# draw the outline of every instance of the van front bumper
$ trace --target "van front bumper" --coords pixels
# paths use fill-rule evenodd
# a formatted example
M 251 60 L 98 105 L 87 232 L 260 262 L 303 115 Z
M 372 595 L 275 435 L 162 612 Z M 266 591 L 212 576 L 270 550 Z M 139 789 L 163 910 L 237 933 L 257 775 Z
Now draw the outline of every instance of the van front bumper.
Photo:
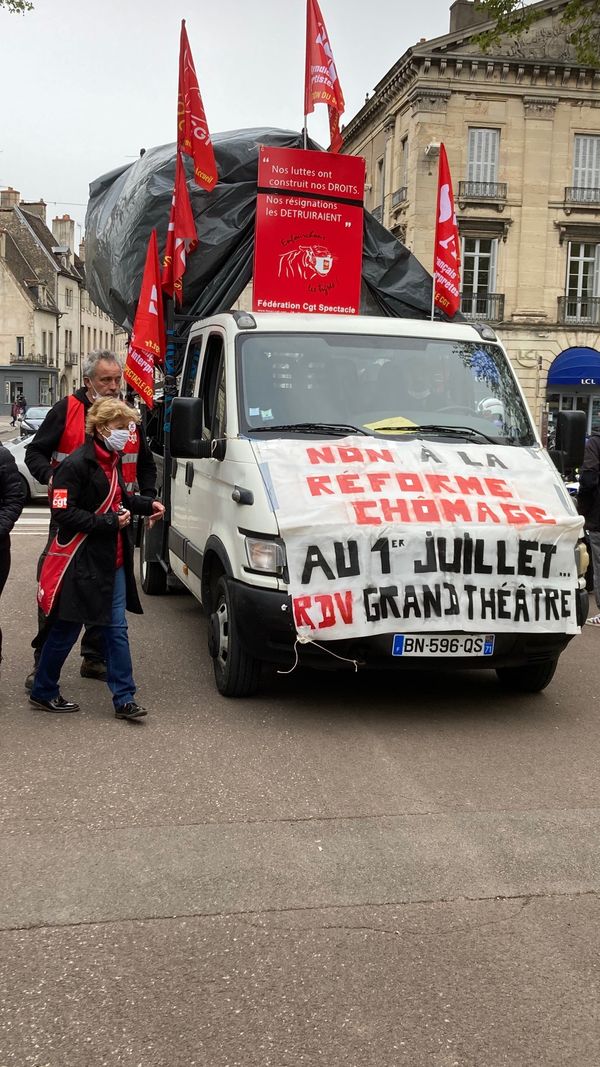
M 446 657 L 406 658 L 391 655 L 393 632 L 402 632 L 402 624 L 399 619 L 396 631 L 348 640 L 328 641 L 323 634 L 315 633 L 315 640 L 343 660 L 338 660 L 312 643 L 298 643 L 297 648 L 300 664 L 325 669 L 339 669 L 344 667 L 343 659 L 349 660 L 347 667 L 354 670 L 354 661 L 363 669 L 422 669 L 425 661 L 428 669 L 494 669 L 498 667 L 515 667 L 556 659 L 567 646 L 573 635 L 554 633 L 496 633 L 494 655 L 478 657 Z M 231 579 L 230 594 L 238 637 L 246 652 L 257 660 L 291 667 L 295 661 L 294 643 L 296 638 L 291 599 L 288 594 L 256 588 Z M 588 614 L 588 592 L 580 589 L 577 594 L 577 622 L 582 626 Z

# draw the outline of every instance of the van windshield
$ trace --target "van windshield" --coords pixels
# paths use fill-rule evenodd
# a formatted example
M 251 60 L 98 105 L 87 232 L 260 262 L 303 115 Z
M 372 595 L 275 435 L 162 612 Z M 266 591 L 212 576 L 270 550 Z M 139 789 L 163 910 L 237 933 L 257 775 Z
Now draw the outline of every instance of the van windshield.
M 356 430 L 370 435 L 391 437 L 412 432 L 434 436 L 438 434 L 472 437 L 474 443 L 492 440 L 506 444 L 533 444 L 535 440 L 530 421 L 502 351 L 496 344 L 435 339 L 360 335 L 268 334 L 238 336 L 237 363 L 240 427 L 242 433 L 281 433 L 286 436 L 308 432 L 312 424 L 326 437 L 326 426 L 338 427 L 331 433 Z

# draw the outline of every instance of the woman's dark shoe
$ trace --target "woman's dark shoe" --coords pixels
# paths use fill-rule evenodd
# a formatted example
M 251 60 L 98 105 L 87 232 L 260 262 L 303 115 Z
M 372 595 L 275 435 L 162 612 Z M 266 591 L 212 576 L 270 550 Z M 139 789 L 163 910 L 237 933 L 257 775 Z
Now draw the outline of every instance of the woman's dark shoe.
M 25 680 L 24 687 L 29 692 L 32 690 L 36 672 L 34 668 L 28 675 Z
M 49 712 L 58 713 L 68 713 L 80 711 L 80 705 L 75 702 L 66 701 L 59 693 L 58 696 L 50 700 L 37 699 L 32 696 L 29 697 L 30 703 L 34 706 Z
M 131 701 L 124 705 L 115 708 L 115 718 L 134 720 L 146 716 L 147 711 L 135 702 Z

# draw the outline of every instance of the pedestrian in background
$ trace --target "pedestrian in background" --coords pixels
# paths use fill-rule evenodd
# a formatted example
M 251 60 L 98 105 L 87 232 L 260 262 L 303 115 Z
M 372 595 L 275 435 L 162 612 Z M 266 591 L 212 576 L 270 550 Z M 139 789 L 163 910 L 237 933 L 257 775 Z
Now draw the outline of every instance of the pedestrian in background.
M 584 517 L 586 531 L 590 545 L 594 580 L 594 590 L 597 608 L 600 609 L 600 435 L 593 432 L 588 438 L 586 443 L 583 463 L 579 471 L 578 510 Z M 587 624 L 600 627 L 600 612 L 587 619 Z
M 26 490 L 12 454 L 0 443 L 0 597 L 6 583 L 10 569 L 11 561 L 11 550 L 10 532 L 22 512 L 26 498 Z M 0 628 L 0 666 L 2 659 L 2 632 Z
M 122 456 L 131 432 L 130 425 L 139 423 L 141 416 L 119 399 L 99 399 L 91 406 L 86 418 L 86 430 L 90 437 L 55 469 L 51 491 L 52 518 L 59 529 L 41 568 L 38 595 L 40 606 L 47 618 L 47 630 L 30 696 L 32 705 L 49 712 L 76 712 L 80 705 L 62 698 L 59 686 L 61 669 L 84 624 L 98 624 L 105 648 L 108 686 L 112 694 L 116 717 L 131 720 L 142 718 L 147 713 L 134 699 L 136 688 L 133 676 L 125 611 L 143 613 L 134 579 L 131 513 L 146 515 L 150 526 L 164 515 L 164 505 L 151 498 L 129 493 L 122 474 Z
M 17 400 L 14 400 L 11 406 L 11 426 L 15 428 L 17 418 L 19 417 L 21 411 L 20 406 Z
M 85 418 L 95 400 L 104 397 L 119 399 L 122 381 L 122 367 L 115 353 L 105 349 L 91 351 L 84 361 L 82 370 L 84 386 L 69 397 L 62 398 L 55 404 L 26 450 L 25 461 L 34 478 L 42 484 L 51 485 L 53 472 L 59 463 L 85 442 Z M 138 419 L 132 419 L 130 432 L 122 459 L 123 476 L 128 493 L 139 491 L 145 497 L 156 497 L 156 466 Z M 91 620 L 84 633 L 81 644 L 82 662 L 80 672 L 82 677 L 100 680 L 106 679 L 106 665 L 104 661 L 104 646 L 101 636 Z M 38 633 L 31 644 L 34 649 L 34 666 L 24 683 L 27 690 L 31 688 L 46 628 L 43 619 L 39 618 Z M 56 533 L 54 522 L 51 518 L 48 542 L 38 563 L 38 576 L 48 548 Z

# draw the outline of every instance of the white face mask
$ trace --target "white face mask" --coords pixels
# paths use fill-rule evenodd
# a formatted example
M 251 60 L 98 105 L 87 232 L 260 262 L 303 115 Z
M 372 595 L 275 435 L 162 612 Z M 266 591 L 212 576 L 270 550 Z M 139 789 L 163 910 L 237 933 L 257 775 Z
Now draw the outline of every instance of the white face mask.
M 107 437 L 104 437 L 104 441 L 109 450 L 116 452 L 121 452 L 125 447 L 129 438 L 129 429 L 113 429 Z

